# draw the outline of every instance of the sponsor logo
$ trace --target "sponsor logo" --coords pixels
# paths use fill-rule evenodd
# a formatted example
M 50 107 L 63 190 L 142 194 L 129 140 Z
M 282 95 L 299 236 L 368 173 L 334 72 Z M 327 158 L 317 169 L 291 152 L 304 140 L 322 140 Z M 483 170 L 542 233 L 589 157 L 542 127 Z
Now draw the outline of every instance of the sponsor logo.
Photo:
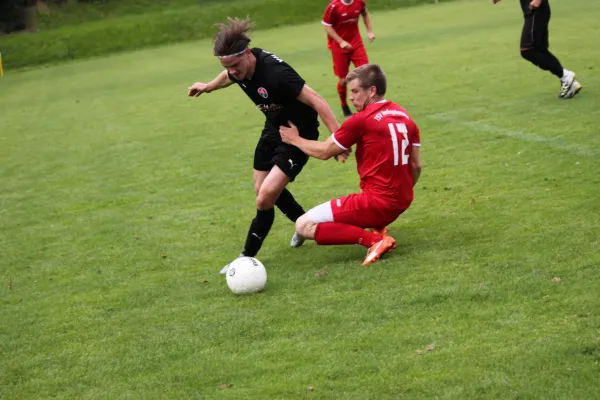
M 375 120 L 380 121 L 386 116 L 394 116 L 403 117 L 407 119 L 410 119 L 408 115 L 402 111 L 386 109 L 376 114 L 374 117 Z
M 261 111 L 267 113 L 265 112 L 275 111 L 283 108 L 283 105 L 279 104 L 269 104 L 271 105 L 263 104 L 258 104 L 257 106 Z

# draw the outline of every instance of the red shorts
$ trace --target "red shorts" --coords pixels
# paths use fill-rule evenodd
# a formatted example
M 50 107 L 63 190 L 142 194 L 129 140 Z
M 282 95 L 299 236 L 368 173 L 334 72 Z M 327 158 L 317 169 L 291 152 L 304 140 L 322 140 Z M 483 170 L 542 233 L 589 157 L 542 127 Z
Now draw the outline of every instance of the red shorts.
M 361 192 L 360 194 L 353 194 L 339 198 L 330 201 L 333 215 L 333 221 L 364 228 L 373 228 L 380 229 L 394 222 L 406 209 L 389 208 L 381 206 L 381 202 L 374 201 L 373 197 Z
M 355 67 L 358 67 L 368 63 L 368 57 L 364 45 L 354 49 L 349 52 L 345 52 L 334 50 L 332 52 L 333 60 L 333 64 L 334 74 L 339 78 L 343 79 L 349 74 L 349 68 L 351 61 Z

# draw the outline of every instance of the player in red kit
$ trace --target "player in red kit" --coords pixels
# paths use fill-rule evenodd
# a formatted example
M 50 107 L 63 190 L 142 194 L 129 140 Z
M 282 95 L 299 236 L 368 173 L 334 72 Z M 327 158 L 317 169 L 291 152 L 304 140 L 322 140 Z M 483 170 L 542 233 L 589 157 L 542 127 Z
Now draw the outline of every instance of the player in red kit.
M 322 23 L 328 36 L 328 48 L 332 51 L 334 72 L 338 78 L 337 89 L 341 102 L 343 113 L 347 117 L 352 115 L 347 103 L 347 96 L 346 77 L 351 62 L 357 67 L 368 63 L 368 57 L 361 38 L 358 25 L 359 16 L 362 15 L 367 31 L 369 42 L 376 38 L 372 31 L 372 22 L 364 0 L 334 0 L 329 3 L 325 11 Z
M 419 179 L 421 171 L 419 128 L 405 110 L 393 102 L 384 99 L 386 88 L 386 76 L 378 65 L 368 64 L 352 70 L 346 79 L 350 89 L 350 99 L 358 113 L 346 120 L 339 129 L 323 142 L 302 138 L 293 124 L 288 127 L 280 126 L 280 134 L 283 142 L 296 146 L 307 155 L 324 160 L 333 157 L 345 157 L 352 146 L 356 145 L 357 170 L 360 177 L 360 193 L 334 199 L 311 209 L 296 221 L 296 233 L 306 239 L 313 239 L 320 245 L 359 244 L 369 249 L 363 265 L 370 264 L 396 247 L 395 239 L 387 235 L 386 226 L 395 221 L 411 204 L 414 196 L 413 187 Z M 372 227 L 373 233 L 364 229 Z

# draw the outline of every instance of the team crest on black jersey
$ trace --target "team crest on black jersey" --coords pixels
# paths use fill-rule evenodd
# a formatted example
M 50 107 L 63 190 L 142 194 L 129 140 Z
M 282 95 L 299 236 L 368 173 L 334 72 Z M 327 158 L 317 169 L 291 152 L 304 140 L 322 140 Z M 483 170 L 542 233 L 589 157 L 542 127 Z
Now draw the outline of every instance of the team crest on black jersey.
M 262 87 L 259 87 L 258 90 L 258 94 L 262 97 L 266 99 L 268 97 L 268 93 L 266 89 Z

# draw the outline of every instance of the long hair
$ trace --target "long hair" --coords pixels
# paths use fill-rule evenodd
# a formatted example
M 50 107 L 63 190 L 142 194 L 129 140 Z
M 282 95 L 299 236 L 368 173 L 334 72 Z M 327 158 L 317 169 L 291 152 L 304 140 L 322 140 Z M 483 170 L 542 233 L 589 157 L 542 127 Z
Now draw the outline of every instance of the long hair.
M 249 34 L 254 26 L 249 17 L 245 19 L 234 18 L 228 17 L 226 23 L 222 23 L 216 24 L 219 30 L 213 37 L 213 51 L 215 56 L 220 57 L 237 54 L 242 52 L 248 47 L 251 40 Z

